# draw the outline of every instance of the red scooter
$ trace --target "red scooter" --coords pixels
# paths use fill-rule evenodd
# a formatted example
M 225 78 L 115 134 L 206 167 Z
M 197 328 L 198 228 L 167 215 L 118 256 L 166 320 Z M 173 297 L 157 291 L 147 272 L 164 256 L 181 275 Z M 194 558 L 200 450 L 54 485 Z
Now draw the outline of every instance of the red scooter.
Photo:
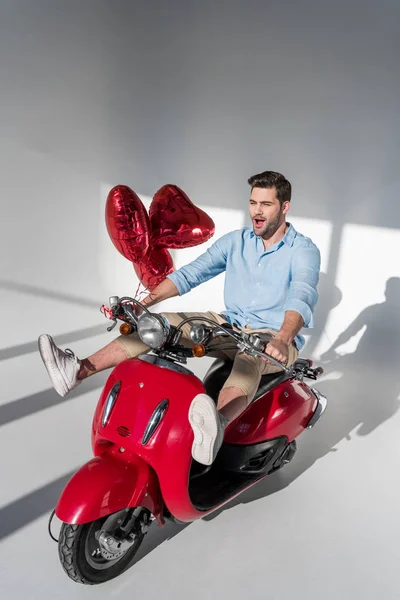
M 84 584 L 98 584 L 114 578 L 128 568 L 153 520 L 163 527 L 166 519 L 183 523 L 202 518 L 289 462 L 296 451 L 296 438 L 307 428 L 313 427 L 325 410 L 327 402 L 322 394 L 306 385 L 304 378 L 315 380 L 323 370 L 319 368 L 314 369 L 310 360 L 299 359 L 289 369 L 264 353 L 265 342 L 260 335 L 247 333 L 229 324 L 220 325 L 210 319 L 188 318 L 177 327 L 171 326 L 162 315 L 151 313 L 135 299 L 112 297 L 105 314 L 114 322 L 109 331 L 121 320 L 120 333 L 127 334 L 137 331 L 140 339 L 152 349 L 152 353 L 124 361 L 113 369 L 100 396 L 92 424 L 92 443 L 94 458 L 77 471 L 65 487 L 54 512 L 63 523 L 58 542 L 60 561 L 67 575 L 75 581 Z M 279 373 L 263 376 L 255 398 L 241 415 L 227 427 L 223 444 L 214 463 L 207 467 L 194 461 L 191 455 L 193 433 L 188 420 L 189 405 L 197 394 L 206 393 L 216 400 L 232 366 L 232 361 L 217 359 L 201 382 L 185 365 L 189 357 L 201 357 L 223 349 L 236 349 L 254 356 L 262 356 L 282 368 Z M 182 327 L 189 322 L 193 347 L 181 344 Z

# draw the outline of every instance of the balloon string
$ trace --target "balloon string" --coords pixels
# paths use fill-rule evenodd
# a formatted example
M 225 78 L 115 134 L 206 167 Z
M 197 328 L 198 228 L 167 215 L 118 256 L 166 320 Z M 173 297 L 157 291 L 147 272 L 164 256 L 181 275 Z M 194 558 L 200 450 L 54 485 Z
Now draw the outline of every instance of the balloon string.
M 141 283 L 140 280 L 136 291 L 134 297 L 135 299 L 139 299 L 136 297 L 138 296 L 139 290 L 141 286 Z
M 145 286 L 143 290 L 139 291 L 142 285 L 142 282 L 139 282 L 139 284 L 135 294 L 134 298 L 140 302 L 141 302 L 142 298 L 143 295 L 147 292 L 148 292 L 147 288 Z

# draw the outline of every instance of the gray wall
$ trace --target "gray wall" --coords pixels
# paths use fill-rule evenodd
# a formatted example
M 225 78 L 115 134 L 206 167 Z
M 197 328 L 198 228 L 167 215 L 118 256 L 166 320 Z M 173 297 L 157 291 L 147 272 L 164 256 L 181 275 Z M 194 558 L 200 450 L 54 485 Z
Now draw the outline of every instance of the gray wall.
M 319 386 L 330 398 L 329 414 L 311 436 L 301 439 L 299 457 L 268 487 L 246 496 L 246 502 L 211 522 L 196 524 L 138 564 L 134 584 L 147 598 L 168 591 L 167 598 L 223 594 L 231 581 L 230 598 L 265 598 L 265 564 L 270 566 L 268 587 L 273 597 L 292 600 L 302 588 L 310 599 L 330 598 L 396 598 L 400 584 L 392 535 L 398 524 L 396 470 L 398 425 L 399 279 L 394 280 L 385 299 L 386 281 L 400 277 L 398 256 L 400 219 L 398 162 L 400 121 L 399 32 L 400 5 L 396 0 L 304 1 L 232 1 L 2 0 L 0 7 L 0 194 L 0 298 L 3 318 L 0 369 L 5 384 L 0 402 L 0 454 L 9 457 L 0 494 L 0 561 L 7 574 L 5 584 L 11 597 L 25 597 L 20 577 L 22 563 L 27 582 L 35 582 L 33 598 L 53 597 L 55 588 L 70 599 L 70 591 L 58 566 L 55 549 L 44 543 L 45 521 L 70 473 L 91 454 L 88 435 L 93 408 L 106 375 L 90 380 L 63 403 L 53 391 L 37 354 L 36 337 L 46 330 L 83 357 L 111 340 L 98 309 L 111 293 L 134 293 L 137 283 L 130 265 L 113 248 L 103 223 L 106 192 L 118 182 L 132 186 L 148 204 L 155 191 L 166 182 L 178 184 L 217 221 L 216 237 L 246 222 L 249 175 L 267 168 L 281 171 L 291 180 L 294 192 L 290 219 L 322 248 L 323 268 L 315 331 L 308 332 L 305 353 L 325 363 L 326 375 Z M 185 297 L 168 302 L 168 308 L 221 308 L 223 276 Z M 177 267 L 199 254 L 205 247 L 173 253 Z M 110 591 L 118 598 L 134 585 L 131 573 Z M 339 334 L 348 329 L 338 353 L 324 354 Z M 204 556 L 221 545 L 220 571 Z M 146 552 L 174 533 L 169 530 L 152 540 Z M 288 576 L 287 544 L 297 561 Z M 371 486 L 371 472 L 378 473 L 385 485 Z M 172 563 L 179 570 L 167 587 Z M 205 367 L 195 364 L 199 375 Z M 385 505 L 383 516 L 376 507 Z
M 1 239 L 2 254 L 13 248 L 10 259 L 2 264 L 2 277 L 65 292 L 96 298 L 101 289 L 101 270 L 98 262 L 100 238 L 105 235 L 103 211 L 105 190 L 119 182 L 126 182 L 142 192 L 153 188 L 157 180 L 158 124 L 162 122 L 162 112 L 155 88 L 160 50 L 151 51 L 150 14 L 135 18 L 128 3 L 92 2 L 17 2 L 2 2 L 0 24 L 1 78 L 2 82 L 1 143 L 2 234 Z
M 329 287 L 338 282 L 338 264 L 344 226 L 349 223 L 397 229 L 400 217 L 396 194 L 398 179 L 396 170 L 399 133 L 398 8 L 395 2 L 304 2 L 190 2 L 176 1 L 168 7 L 164 2 L 49 1 L 31 2 L 2 2 L 0 30 L 2 97 L 1 125 L 2 255 L 12 248 L 11 260 L 2 263 L 2 278 L 77 293 L 92 298 L 109 293 L 104 272 L 113 252 L 104 229 L 103 204 L 108 188 L 123 181 L 150 198 L 159 186 L 169 181 L 181 185 L 198 205 L 247 211 L 247 176 L 267 168 L 281 170 L 292 181 L 294 190 L 292 214 L 312 221 L 329 223 L 331 242 L 324 254 Z M 48 248 L 57 248 L 57 270 L 48 255 Z M 108 259 L 100 264 L 106 247 Z M 314 234 L 310 225 L 304 233 Z

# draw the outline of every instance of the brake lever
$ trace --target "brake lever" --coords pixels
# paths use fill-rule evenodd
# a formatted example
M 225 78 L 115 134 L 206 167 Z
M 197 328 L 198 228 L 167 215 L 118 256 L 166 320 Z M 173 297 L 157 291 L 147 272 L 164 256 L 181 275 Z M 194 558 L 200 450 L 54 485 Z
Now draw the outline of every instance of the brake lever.
M 100 312 L 110 320 L 114 323 L 108 327 L 107 326 L 107 331 L 110 332 L 116 327 L 117 323 L 117 318 L 125 322 L 129 322 L 126 317 L 128 317 L 137 327 L 138 318 L 130 306 L 125 302 L 129 300 L 135 300 L 128 297 L 120 298 L 117 296 L 113 296 L 109 298 L 110 308 L 104 304 L 100 307 Z
M 117 324 L 117 320 L 115 316 L 114 317 L 114 312 L 113 307 L 110 308 L 103 304 L 100 308 L 100 312 L 108 319 L 113 321 L 113 323 L 111 326 L 107 327 L 107 331 L 109 332 L 113 330 Z
M 117 320 L 115 318 L 111 319 L 113 320 L 113 324 L 108 327 L 107 326 L 107 331 L 110 332 L 115 328 L 117 324 Z
M 255 347 L 250 338 L 254 334 L 244 334 L 244 341 L 238 345 L 241 350 L 251 355 L 260 357 L 278 367 L 283 371 L 289 372 L 289 369 L 282 363 L 278 361 L 271 356 L 261 351 Z M 256 339 L 262 344 L 264 343 L 257 335 Z

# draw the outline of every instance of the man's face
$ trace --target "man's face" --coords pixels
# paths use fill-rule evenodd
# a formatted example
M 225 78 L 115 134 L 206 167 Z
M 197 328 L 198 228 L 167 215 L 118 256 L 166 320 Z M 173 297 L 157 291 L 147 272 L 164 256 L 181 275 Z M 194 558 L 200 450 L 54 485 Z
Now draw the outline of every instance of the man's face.
M 252 221 L 254 233 L 258 236 L 263 237 L 271 236 L 285 220 L 285 215 L 289 207 L 289 202 L 283 203 L 282 208 L 276 194 L 276 188 L 270 188 L 267 189 L 254 187 L 251 193 L 249 210 Z

